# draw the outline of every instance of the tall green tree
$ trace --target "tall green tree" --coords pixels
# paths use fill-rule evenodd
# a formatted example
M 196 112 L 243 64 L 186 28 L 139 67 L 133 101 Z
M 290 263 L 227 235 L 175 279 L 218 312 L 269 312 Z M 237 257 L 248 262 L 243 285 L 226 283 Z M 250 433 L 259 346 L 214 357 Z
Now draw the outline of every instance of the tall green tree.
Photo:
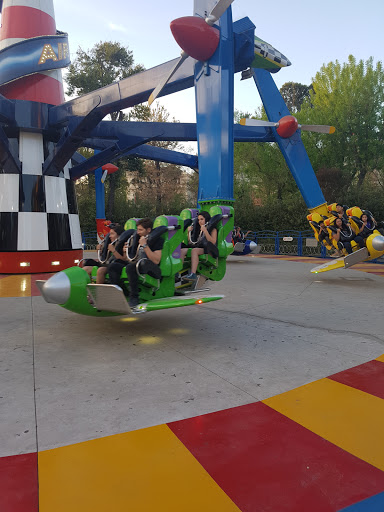
M 335 168 L 341 171 L 347 183 L 349 192 L 353 187 L 360 189 L 365 181 L 374 172 L 384 173 L 384 74 L 381 61 L 374 65 L 373 58 L 358 61 L 351 55 L 346 63 L 340 64 L 337 60 L 322 67 L 313 80 L 313 90 L 310 94 L 310 100 L 305 101 L 298 117 L 300 123 L 333 125 L 337 128 L 335 134 L 326 136 L 310 133 L 302 133 L 303 139 L 315 170 L 322 168 Z
M 144 161 L 144 172 L 139 174 L 136 183 L 139 188 L 137 196 L 142 200 L 152 203 L 151 211 L 156 215 L 163 213 L 169 208 L 174 209 L 177 205 L 181 205 L 185 203 L 185 186 L 187 179 L 182 170 L 179 166 L 156 161 Z M 152 122 L 178 122 L 175 118 L 171 118 L 169 113 L 164 106 L 158 105 L 151 108 L 146 120 Z M 153 140 L 147 144 L 164 149 L 183 151 L 182 145 L 176 141 L 159 141 Z
M 139 64 L 135 64 L 133 54 L 128 48 L 117 42 L 112 42 L 108 41 L 104 42 L 101 41 L 89 50 L 85 51 L 80 47 L 78 48 L 74 62 L 69 67 L 65 80 L 68 86 L 67 93 L 69 96 L 85 94 L 106 86 L 144 70 L 145 68 Z M 107 188 L 106 215 L 113 219 L 115 215 L 115 208 L 116 192 L 118 188 L 124 186 L 124 173 L 116 173 L 109 176 Z M 134 119 L 144 120 L 149 114 L 149 107 L 140 105 L 133 107 L 126 115 L 122 111 L 112 112 L 110 115 L 113 121 L 119 120 L 120 121 Z
M 310 98 L 310 91 L 312 88 L 312 86 L 308 86 L 300 83 L 292 82 L 287 82 L 280 88 L 280 92 L 290 112 L 294 114 L 300 111 L 303 103 L 306 99 Z
M 68 86 L 67 93 L 69 96 L 85 94 L 123 79 L 142 71 L 145 69 L 142 65 L 134 63 L 133 53 L 126 47 L 117 42 L 112 42 L 108 41 L 104 42 L 99 41 L 91 50 L 84 51 L 80 46 L 76 52 L 76 57 L 73 63 L 69 67 L 65 80 Z M 119 113 L 113 113 L 111 118 L 115 121 L 118 117 Z

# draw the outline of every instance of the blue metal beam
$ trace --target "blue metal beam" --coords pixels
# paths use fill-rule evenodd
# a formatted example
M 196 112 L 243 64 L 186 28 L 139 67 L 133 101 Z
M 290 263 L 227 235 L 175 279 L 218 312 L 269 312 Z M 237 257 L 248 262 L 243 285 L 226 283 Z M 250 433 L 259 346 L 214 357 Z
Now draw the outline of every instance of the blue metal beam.
M 160 81 L 174 66 L 178 59 L 174 59 L 158 66 L 126 78 L 120 81 L 57 106 L 51 108 L 49 114 L 49 124 L 54 126 L 66 123 L 71 115 L 82 116 L 86 115 L 93 107 L 95 96 L 100 96 L 101 102 L 99 107 L 104 117 L 109 113 L 128 108 L 147 101 L 151 93 Z M 235 49 L 237 53 L 235 57 L 236 65 L 236 71 L 240 71 L 249 67 L 254 57 L 253 40 L 250 36 L 254 26 L 247 17 L 234 24 L 235 36 Z M 164 96 L 192 87 L 194 83 L 194 65 L 196 61 L 188 57 L 164 88 L 159 96 Z
M 95 163 L 101 166 L 109 162 L 122 157 L 135 157 L 157 161 L 159 161 L 192 168 L 197 169 L 198 165 L 198 161 L 196 156 L 179 152 L 168 150 L 154 146 L 142 145 L 116 157 L 113 156 L 112 151 L 109 155 L 107 151 L 98 154 L 97 156 L 102 155 L 98 160 L 86 159 L 70 169 L 70 175 L 72 180 L 76 180 L 87 174 L 95 169 Z
M 9 143 L 8 138 L 3 130 L 0 126 L 0 166 L 6 173 L 13 174 L 21 174 L 21 163 L 17 157 L 13 155 L 9 147 Z
M 102 118 L 100 112 L 96 106 L 86 117 L 72 117 L 67 128 L 51 154 L 46 159 L 43 166 L 43 174 L 57 176 L 76 151 L 82 144 L 88 133 L 100 122 Z
M 234 93 L 234 59 L 232 14 L 230 6 L 219 20 L 220 26 L 220 42 L 216 51 L 208 62 L 196 62 L 195 69 L 196 112 L 198 131 L 199 168 L 199 182 L 198 203 L 217 201 L 233 201 L 233 147 L 234 137 L 233 133 Z M 199 2 L 195 0 L 195 10 Z
M 87 139 L 87 143 L 92 139 L 102 139 L 104 145 L 109 140 L 115 142 L 119 141 L 123 144 L 129 143 L 129 139 L 133 137 L 140 137 L 153 140 L 166 141 L 197 141 L 196 123 L 167 123 L 145 122 L 102 121 L 98 126 L 94 128 Z M 235 142 L 271 142 L 275 141 L 274 135 L 269 127 L 250 127 L 236 124 L 233 127 Z M 97 149 L 103 149 L 98 146 Z M 92 145 L 89 147 L 97 147 Z
M 326 202 L 307 154 L 299 132 L 298 130 L 292 137 L 284 139 L 278 135 L 275 128 L 272 128 L 275 138 L 308 208 L 311 209 L 324 204 Z M 260 69 L 253 69 L 254 73 L 254 80 L 258 90 L 268 117 L 269 121 L 278 122 L 284 115 L 291 115 L 271 75 L 268 71 Z
M 9 100 L 2 95 L 0 93 L 0 122 L 2 122 L 8 124 L 15 124 L 15 105 L 14 101 L 10 100 Z

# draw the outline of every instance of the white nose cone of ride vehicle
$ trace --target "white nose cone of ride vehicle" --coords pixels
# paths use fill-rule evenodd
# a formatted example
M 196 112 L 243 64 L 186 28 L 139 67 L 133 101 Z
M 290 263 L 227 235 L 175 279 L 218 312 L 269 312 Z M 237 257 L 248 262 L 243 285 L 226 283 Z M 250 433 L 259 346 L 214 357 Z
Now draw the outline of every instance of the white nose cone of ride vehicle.
M 372 241 L 372 246 L 375 250 L 379 252 L 384 251 L 384 236 L 379 236 L 378 234 Z
M 63 272 L 59 272 L 46 281 L 39 281 L 36 283 L 39 288 L 42 295 L 46 302 L 50 303 L 59 304 L 65 304 L 69 300 L 71 288 L 70 278 Z

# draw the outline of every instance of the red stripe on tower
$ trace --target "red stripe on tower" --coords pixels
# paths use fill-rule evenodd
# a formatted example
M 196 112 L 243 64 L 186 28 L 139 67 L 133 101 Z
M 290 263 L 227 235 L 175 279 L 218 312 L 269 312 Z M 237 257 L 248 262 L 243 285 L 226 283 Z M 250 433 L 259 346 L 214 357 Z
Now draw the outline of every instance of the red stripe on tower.
M 1 48 L 4 48 L 18 41 L 40 36 L 56 34 L 56 28 L 53 5 L 53 0 L 4 0 L 2 12 L 2 25 L 0 31 L 0 38 Z M 15 99 L 47 103 L 58 105 L 64 101 L 64 93 L 61 75 L 61 71 L 49 71 L 21 78 L 0 88 L 0 93 L 9 99 Z
M 53 77 L 41 74 L 35 74 L 16 81 L 6 85 L 1 88 L 1 94 L 10 99 L 27 100 L 56 105 L 63 102 L 56 99 L 61 96 L 63 91 L 63 87 L 61 82 Z
M 56 26 L 54 18 L 51 15 L 36 8 L 24 6 L 17 6 L 13 5 L 2 9 L 2 24 L 3 28 L 1 33 L 0 40 L 11 38 L 21 38 L 25 39 L 45 35 L 52 35 L 56 33 Z

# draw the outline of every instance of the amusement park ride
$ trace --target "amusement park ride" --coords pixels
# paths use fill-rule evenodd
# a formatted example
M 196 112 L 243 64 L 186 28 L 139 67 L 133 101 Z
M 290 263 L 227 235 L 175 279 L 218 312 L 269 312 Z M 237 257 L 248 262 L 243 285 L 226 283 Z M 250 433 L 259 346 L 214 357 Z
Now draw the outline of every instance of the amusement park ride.
M 311 130 L 331 134 L 332 127 L 300 126 L 288 110 L 272 78 L 272 73 L 290 64 L 286 57 L 254 34 L 255 26 L 248 17 L 232 22 L 231 0 L 194 0 L 193 15 L 173 21 L 170 28 L 182 50 L 181 57 L 67 102 L 64 98 L 61 69 L 69 65 L 70 59 L 67 34 L 56 30 L 53 0 L 0 0 L 1 21 L 0 38 L 0 273 L 38 273 L 60 271 L 48 280 L 39 282 L 44 300 L 83 314 L 101 316 L 130 313 L 130 309 L 120 288 L 110 285 L 92 285 L 86 272 L 75 264 L 82 258 L 82 242 L 73 181 L 125 155 L 167 162 L 199 169 L 198 205 L 214 217 L 218 234 L 218 257 L 202 255 L 197 272 L 200 276 L 196 289 L 187 293 L 175 286 L 175 274 L 183 270 L 180 254 L 181 243 L 186 237 L 186 227 L 197 215 L 198 209 L 186 209 L 178 216 L 162 215 L 155 220 L 154 229 L 165 240 L 160 265 L 162 276 L 159 281 L 144 275 L 140 277 L 140 311 L 145 311 L 208 302 L 222 297 L 199 295 L 206 280 L 220 281 L 225 275 L 227 255 L 232 252 L 231 235 L 233 227 L 233 142 L 277 142 L 310 212 L 308 217 L 316 234 L 316 223 L 322 216 L 332 218 L 301 139 L 300 130 Z M 197 124 L 102 121 L 109 113 L 185 89 L 195 87 Z M 270 121 L 245 120 L 241 126 L 233 123 L 234 102 L 233 97 L 234 75 L 241 71 L 243 79 L 253 78 Z M 198 157 L 148 145 L 151 140 L 198 141 Z M 368 239 L 364 254 L 353 253 L 354 260 L 376 258 L 384 253 L 384 237 L 375 231 Z M 86 160 L 76 150 L 82 146 L 95 149 L 94 156 Z M 129 219 L 125 230 L 135 229 L 136 219 Z M 330 265 L 345 266 L 343 257 Z

